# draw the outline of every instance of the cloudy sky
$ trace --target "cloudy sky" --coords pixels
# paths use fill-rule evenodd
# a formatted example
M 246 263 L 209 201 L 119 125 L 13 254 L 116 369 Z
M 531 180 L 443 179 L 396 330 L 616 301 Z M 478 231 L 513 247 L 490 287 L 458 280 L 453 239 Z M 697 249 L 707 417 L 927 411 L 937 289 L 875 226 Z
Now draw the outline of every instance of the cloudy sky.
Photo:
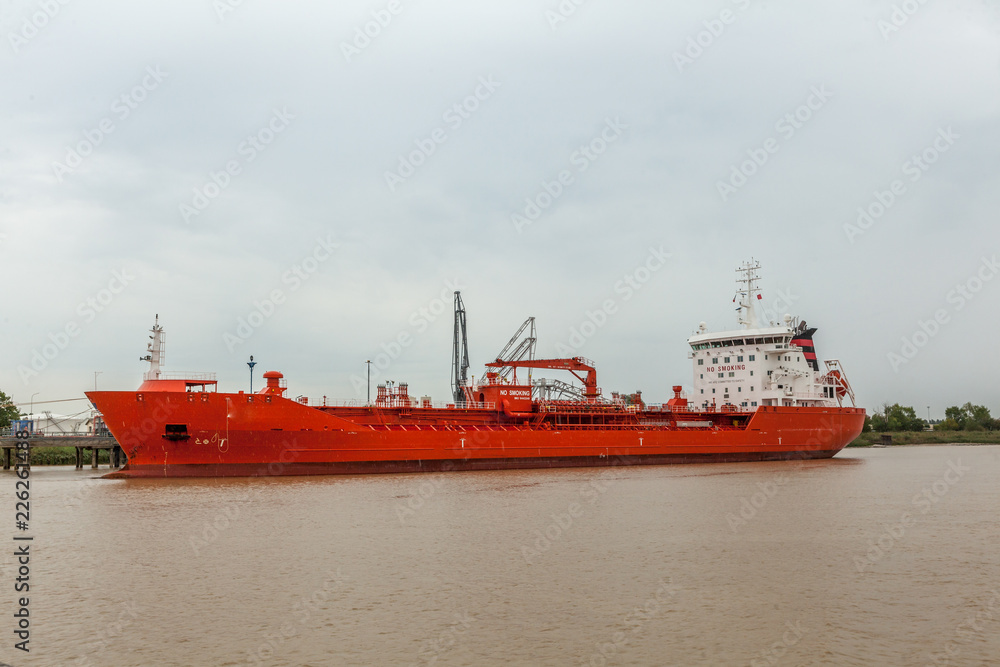
M 474 375 L 529 314 L 536 316 L 541 356 L 567 350 L 596 360 L 605 392 L 642 390 L 652 402 L 668 398 L 670 384 L 692 384 L 685 340 L 702 320 L 717 330 L 736 328 L 734 268 L 751 257 L 762 262 L 764 306 L 818 325 L 817 352 L 843 362 L 863 407 L 899 401 L 941 417 L 945 406 L 973 400 L 998 412 L 996 331 L 1000 328 L 997 212 L 1000 207 L 1000 9 L 995 1 L 786 3 L 760 0 L 719 0 L 704 3 L 585 0 L 461 3 L 436 0 L 268 3 L 258 0 L 181 0 L 169 3 L 39 0 L 0 2 L 0 272 L 5 290 L 0 318 L 0 388 L 22 402 L 72 398 L 98 383 L 101 389 L 135 389 L 141 378 L 146 335 L 157 313 L 167 332 L 167 371 L 217 371 L 222 390 L 247 389 L 247 357 L 286 374 L 292 395 L 361 398 L 365 359 L 382 359 L 375 378 L 409 381 L 412 393 L 448 398 L 452 291 L 458 286 L 467 306 Z M 56 404 L 67 414 L 86 404 Z

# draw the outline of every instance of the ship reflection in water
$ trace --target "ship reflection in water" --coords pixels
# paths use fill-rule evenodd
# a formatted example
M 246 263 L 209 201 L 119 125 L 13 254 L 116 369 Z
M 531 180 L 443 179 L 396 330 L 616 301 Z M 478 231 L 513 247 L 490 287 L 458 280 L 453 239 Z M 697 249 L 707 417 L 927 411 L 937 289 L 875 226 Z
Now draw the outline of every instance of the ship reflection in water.
M 32 574 L 32 652 L 14 659 L 18 665 L 544 665 L 785 664 L 858 665 L 987 664 L 1000 654 L 1000 557 L 996 545 L 996 517 L 1000 508 L 1000 447 L 937 446 L 845 451 L 830 460 L 593 469 L 525 470 L 388 475 L 217 479 L 95 480 L 70 469 L 35 469 L 32 479 L 36 548 L 44 557 Z

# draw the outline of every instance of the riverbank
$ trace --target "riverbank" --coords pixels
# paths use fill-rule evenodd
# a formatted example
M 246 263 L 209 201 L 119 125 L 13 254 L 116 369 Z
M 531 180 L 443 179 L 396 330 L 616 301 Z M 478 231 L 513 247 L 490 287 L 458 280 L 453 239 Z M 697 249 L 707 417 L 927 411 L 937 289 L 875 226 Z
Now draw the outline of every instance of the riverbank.
M 31 463 L 34 466 L 45 465 L 75 465 L 75 447 L 38 447 L 31 450 Z M 98 464 L 105 466 L 109 465 L 109 451 L 100 449 L 98 451 Z M 86 465 L 89 466 L 91 461 L 89 450 L 86 450 Z
M 953 444 L 1000 444 L 1000 431 L 916 431 L 914 432 L 896 432 L 890 433 L 893 445 Z M 867 432 L 860 435 L 849 447 L 868 447 L 881 442 L 883 433 L 875 432 Z

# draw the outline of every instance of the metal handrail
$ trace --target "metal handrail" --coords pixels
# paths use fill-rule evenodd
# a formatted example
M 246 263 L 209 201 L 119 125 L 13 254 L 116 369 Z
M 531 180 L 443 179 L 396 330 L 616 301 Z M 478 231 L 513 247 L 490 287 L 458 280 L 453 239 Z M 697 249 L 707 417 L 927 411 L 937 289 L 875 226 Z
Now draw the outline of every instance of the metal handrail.
M 178 372 L 152 372 L 148 371 L 143 374 L 143 381 L 158 380 L 183 380 L 195 382 L 217 382 L 216 373 L 212 372 L 208 373 Z

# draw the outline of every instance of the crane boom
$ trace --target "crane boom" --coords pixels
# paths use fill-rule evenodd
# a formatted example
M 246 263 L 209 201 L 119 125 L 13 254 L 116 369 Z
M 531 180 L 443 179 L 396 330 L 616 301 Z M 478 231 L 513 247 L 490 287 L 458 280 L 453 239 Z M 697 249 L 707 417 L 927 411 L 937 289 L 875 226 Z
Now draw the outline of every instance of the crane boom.
M 496 359 L 508 361 L 526 359 L 533 360 L 536 342 L 535 323 L 535 317 L 528 317 L 511 338 L 502 350 L 496 355 Z M 508 366 L 499 370 L 497 374 L 497 380 L 506 379 L 514 368 Z
M 454 326 L 452 372 L 452 380 L 453 398 L 456 403 L 462 403 L 466 402 L 465 388 L 468 384 L 468 377 L 469 359 L 466 324 L 466 311 L 459 291 L 454 291 Z
M 565 370 L 571 373 L 584 384 L 584 399 L 597 399 L 601 393 L 597 386 L 597 379 L 596 370 L 592 361 L 583 357 L 572 357 L 574 358 L 552 359 L 518 360 L 506 360 L 500 359 L 484 364 L 488 367 L 497 368 L 507 367 L 516 368 L 542 368 L 556 370 Z M 583 377 L 578 373 L 586 373 Z

